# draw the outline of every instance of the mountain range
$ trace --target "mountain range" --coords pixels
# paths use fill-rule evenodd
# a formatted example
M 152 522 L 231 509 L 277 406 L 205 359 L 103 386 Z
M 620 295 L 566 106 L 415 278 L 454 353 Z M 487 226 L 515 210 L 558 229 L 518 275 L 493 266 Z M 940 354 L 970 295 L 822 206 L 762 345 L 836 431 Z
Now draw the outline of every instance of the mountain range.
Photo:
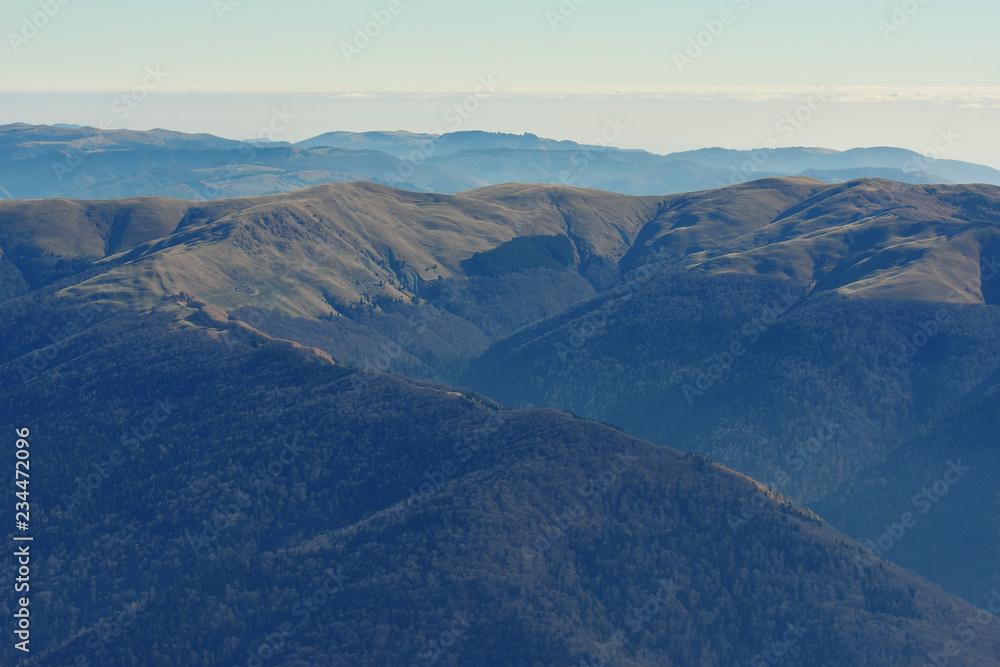
M 861 148 L 845 151 L 811 148 L 781 148 L 752 151 L 706 149 L 665 155 L 521 135 L 468 131 L 436 135 L 405 132 L 331 132 L 294 144 L 261 140 L 237 141 L 201 134 L 186 134 L 165 130 L 137 131 L 74 126 L 11 124 L 0 127 L 0 197 L 19 199 L 53 198 L 105 199 L 151 196 L 204 200 L 282 193 L 331 182 L 370 181 L 413 191 L 449 194 L 509 182 L 548 183 L 642 195 L 659 195 L 700 190 L 770 177 L 806 175 L 832 184 L 867 177 L 914 183 L 979 183 L 1000 185 L 1000 171 L 984 166 L 940 158 L 931 159 L 913 151 L 891 148 Z
M 297 146 L 262 146 L 163 131 L 108 135 L 99 149 L 86 128 L 9 126 L 0 132 L 8 176 L 75 153 L 80 175 L 106 170 L 91 186 L 135 188 L 122 198 L 31 198 L 0 202 L 0 359 L 5 429 L 30 425 L 38 471 L 33 525 L 47 554 L 35 597 L 46 636 L 28 664 L 587 664 L 983 665 L 1000 662 L 1000 513 L 998 444 L 1000 187 L 942 182 L 981 168 L 941 162 L 911 183 L 875 178 L 768 177 L 705 190 L 636 195 L 563 184 L 477 182 L 459 192 L 412 191 L 366 181 L 321 183 L 301 190 L 248 193 L 264 182 L 291 184 L 291 171 L 263 166 L 272 155 L 311 164 L 335 156 L 397 168 L 411 151 L 434 152 L 418 168 L 502 176 L 527 160 L 551 170 L 593 154 L 591 177 L 622 165 L 685 163 L 708 180 L 732 171 L 727 160 L 754 158 L 714 149 L 681 157 L 581 147 L 527 135 L 331 133 Z M 204 165 L 248 150 L 257 175 L 237 178 L 247 193 L 227 198 L 153 196 L 192 159 Z M 825 173 L 904 168 L 911 155 L 888 149 L 836 152 L 791 148 L 766 154 L 776 174 L 806 164 Z M 638 191 L 655 182 L 637 166 L 633 183 Z

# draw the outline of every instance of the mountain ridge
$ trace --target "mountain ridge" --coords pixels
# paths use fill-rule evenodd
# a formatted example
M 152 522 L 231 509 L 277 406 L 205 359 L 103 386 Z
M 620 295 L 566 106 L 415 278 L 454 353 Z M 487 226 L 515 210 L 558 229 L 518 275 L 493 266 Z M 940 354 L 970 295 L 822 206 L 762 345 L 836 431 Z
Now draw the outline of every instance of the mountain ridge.
M 56 363 L 23 386 L 5 382 L 0 390 L 23 423 L 30 423 L 32 443 L 60 443 L 39 484 L 37 529 L 46 532 L 51 559 L 36 593 L 48 634 L 25 664 L 79 663 L 80 658 L 151 664 L 286 661 L 371 665 L 438 659 L 455 664 L 487 664 L 502 654 L 510 664 L 563 663 L 608 659 L 635 666 L 758 662 L 775 650 L 804 664 L 903 665 L 949 652 L 952 665 L 978 665 L 1000 656 L 1000 626 L 976 624 L 972 637 L 962 635 L 976 609 L 894 565 L 855 566 L 863 547 L 787 503 L 766 495 L 749 525 L 734 531 L 726 517 L 761 492 L 759 484 L 695 456 L 641 442 L 619 431 L 553 410 L 500 411 L 470 394 L 380 373 L 360 374 L 308 358 L 299 351 L 234 338 L 228 345 L 194 330 L 172 330 L 167 316 L 115 309 L 88 324 L 60 350 Z M 25 299 L 4 304 L 0 329 L 20 345 L 73 310 L 74 303 Z M 117 471 L 88 489 L 77 477 L 95 466 Z M 61 387 L 67 381 L 96 390 L 68 402 Z M 19 359 L 4 350 L 0 370 L 7 377 Z M 95 438 L 109 427 L 123 439 Z M 88 581 L 101 582 L 100 595 L 91 595 Z
M 844 151 L 803 148 L 783 148 L 746 151 L 707 149 L 660 155 L 641 150 L 546 139 L 528 133 L 520 135 L 471 131 L 432 135 L 407 132 L 332 132 L 296 143 L 230 140 L 203 134 L 192 135 L 166 130 L 100 130 L 96 128 L 0 125 L 0 186 L 15 199 L 63 197 L 102 199 L 152 195 L 201 200 L 280 193 L 329 182 L 372 181 L 416 191 L 452 194 L 491 184 L 516 181 L 570 185 L 637 195 L 663 195 L 707 189 L 774 176 L 816 175 L 831 183 L 862 177 L 884 177 L 914 183 L 1000 183 L 1000 170 L 953 160 L 933 159 L 902 149 L 861 148 Z

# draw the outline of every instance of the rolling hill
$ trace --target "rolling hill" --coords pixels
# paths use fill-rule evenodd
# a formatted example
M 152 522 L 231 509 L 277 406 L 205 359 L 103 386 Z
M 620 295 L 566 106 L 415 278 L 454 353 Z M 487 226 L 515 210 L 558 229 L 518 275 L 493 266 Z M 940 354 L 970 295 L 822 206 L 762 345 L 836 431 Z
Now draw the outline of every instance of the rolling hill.
M 285 312 L 315 316 L 330 314 L 334 305 L 381 298 L 410 298 L 429 281 L 462 275 L 461 262 L 481 251 L 491 250 L 519 235 L 569 235 L 583 260 L 592 255 L 614 259 L 624 256 L 642 223 L 655 214 L 658 201 L 584 190 L 535 186 L 503 186 L 452 196 L 410 193 L 374 184 L 355 183 L 322 186 L 285 195 L 202 203 L 152 198 L 107 202 L 56 200 L 0 203 L 5 256 L 37 286 L 72 269 L 93 265 L 102 274 L 68 289 L 82 293 L 112 293 L 105 286 L 124 281 L 135 287 L 131 293 L 149 305 L 182 291 L 198 294 L 209 302 L 228 309 L 264 301 Z M 298 283 L 290 295 L 278 294 L 283 277 Z M 262 298 L 233 288 L 252 283 Z

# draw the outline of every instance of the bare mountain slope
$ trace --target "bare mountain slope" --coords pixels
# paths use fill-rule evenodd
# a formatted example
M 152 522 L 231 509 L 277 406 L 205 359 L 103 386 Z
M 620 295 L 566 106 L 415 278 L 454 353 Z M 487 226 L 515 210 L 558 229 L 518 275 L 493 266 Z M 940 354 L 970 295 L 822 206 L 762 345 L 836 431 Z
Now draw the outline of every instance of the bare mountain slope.
M 541 186 L 504 186 L 453 196 L 411 193 L 368 183 L 324 185 L 288 194 L 200 203 L 151 198 L 110 202 L 55 200 L 0 203 L 0 222 L 13 254 L 49 256 L 55 261 L 96 262 L 105 272 L 68 290 L 78 294 L 114 294 L 116 283 L 130 285 L 129 302 L 150 305 L 184 290 L 226 309 L 266 302 L 287 313 L 326 317 L 334 303 L 348 304 L 376 297 L 410 299 L 425 282 L 462 274 L 461 263 L 478 252 L 492 249 L 519 235 L 569 235 L 581 253 L 619 258 L 628 250 L 640 227 L 655 215 L 658 200 L 576 189 Z
M 691 196 L 647 226 L 623 263 L 633 268 L 653 253 L 675 258 L 677 265 L 713 274 L 732 273 L 789 277 L 816 291 L 835 291 L 845 295 L 965 303 L 993 302 L 992 288 L 983 279 L 983 266 L 989 266 L 1000 241 L 1000 188 L 993 186 L 919 186 L 867 178 L 838 185 L 808 186 L 804 180 L 790 193 L 802 199 L 775 216 L 775 210 L 785 204 L 793 180 L 771 179 Z M 762 201 L 775 201 L 779 206 L 761 206 Z
M 831 186 L 803 176 L 762 181 L 683 195 L 635 197 L 578 188 L 514 184 L 487 187 L 455 195 L 413 193 L 368 183 L 329 184 L 285 194 L 202 202 L 148 198 L 92 202 L 57 200 L 0 202 L 0 246 L 28 283 L 36 287 L 90 268 L 89 279 L 67 289 L 80 294 L 112 294 L 117 283 L 129 284 L 129 302 L 149 307 L 174 294 L 187 291 L 227 310 L 256 305 L 310 318 L 335 316 L 341 305 L 384 299 L 412 300 L 434 281 L 464 277 L 463 261 L 521 236 L 566 234 L 574 243 L 577 264 L 596 258 L 613 263 L 619 260 L 624 274 L 651 260 L 714 274 L 734 273 L 788 277 L 815 291 L 835 291 L 843 295 L 969 303 L 994 302 L 994 290 L 982 273 L 1000 244 L 1000 189 L 992 186 L 919 186 L 867 179 Z

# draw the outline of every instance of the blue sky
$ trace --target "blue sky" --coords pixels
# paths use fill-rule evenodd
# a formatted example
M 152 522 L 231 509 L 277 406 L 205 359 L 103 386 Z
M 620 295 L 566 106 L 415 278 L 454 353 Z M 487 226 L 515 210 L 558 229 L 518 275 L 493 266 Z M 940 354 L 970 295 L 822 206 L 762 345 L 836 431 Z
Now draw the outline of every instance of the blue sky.
M 994 137 L 1000 114 L 1000 42 L 994 37 L 1000 20 L 1000 3 L 977 0 L 843 0 L 836 2 L 773 0 L 724 0 L 702 2 L 579 0 L 464 3 L 439 0 L 376 0 L 345 3 L 306 0 L 177 0 L 167 3 L 130 0 L 6 0 L 0 10 L 0 121 L 97 123 L 110 116 L 116 125 L 142 129 L 158 126 L 244 138 L 255 134 L 277 110 L 294 116 L 279 138 L 294 140 L 334 129 L 451 129 L 444 116 L 457 104 L 475 109 L 462 115 L 462 128 L 526 132 L 585 141 L 616 116 L 629 128 L 614 140 L 621 145 L 662 151 L 706 145 L 750 148 L 775 138 L 782 145 L 821 145 L 834 148 L 892 144 L 923 151 L 943 128 L 960 137 L 946 156 L 1000 164 L 1000 138 Z M 120 94 L 133 94 L 125 119 L 110 110 Z M 775 128 L 790 114 L 802 118 L 791 137 Z M 468 101 L 484 79 L 493 83 L 490 92 Z M 823 90 L 824 103 L 805 114 L 801 105 L 816 105 L 814 90 Z

